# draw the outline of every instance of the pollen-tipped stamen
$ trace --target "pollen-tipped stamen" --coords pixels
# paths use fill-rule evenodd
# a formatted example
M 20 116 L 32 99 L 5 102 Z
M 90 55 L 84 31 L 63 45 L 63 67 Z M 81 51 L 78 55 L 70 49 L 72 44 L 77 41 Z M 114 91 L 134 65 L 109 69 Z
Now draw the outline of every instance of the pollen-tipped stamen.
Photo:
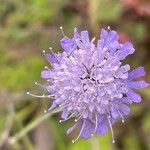
M 27 96 L 28 95 L 38 98 L 54 98 L 54 96 L 52 95 L 48 95 L 42 94 L 44 95 L 39 95 L 33 94 L 29 92 L 27 92 Z
M 65 37 L 65 34 L 62 26 L 60 26 L 60 29 L 63 36 Z
M 63 120 L 59 120 L 60 124 L 62 122 L 64 122 L 68 120 L 76 114 L 74 113 L 73 112 L 70 116 Z
M 126 122 L 125 121 L 123 116 L 119 110 L 118 111 L 118 112 L 122 120 L 122 123 Z
M 110 116 L 107 117 L 109 125 L 111 130 L 112 138 L 112 143 L 115 143 L 114 134 L 111 121 L 110 118 Z
M 35 82 L 35 85 L 37 85 L 43 88 L 47 88 L 47 86 L 45 86 L 37 82 Z
M 85 120 L 84 120 L 80 131 L 76 139 L 72 140 L 72 143 L 74 143 L 78 140 L 82 133 L 85 125 Z

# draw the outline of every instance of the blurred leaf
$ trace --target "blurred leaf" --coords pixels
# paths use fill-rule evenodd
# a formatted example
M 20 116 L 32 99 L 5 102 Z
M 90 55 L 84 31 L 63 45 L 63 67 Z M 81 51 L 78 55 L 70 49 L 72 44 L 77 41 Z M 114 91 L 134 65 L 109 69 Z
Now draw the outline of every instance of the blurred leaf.
M 126 29 L 134 39 L 141 40 L 143 39 L 146 34 L 146 29 L 145 24 L 141 22 L 142 23 L 129 22 L 126 26 L 127 29 Z
M 71 143 L 70 147 L 69 145 L 69 150 L 91 150 L 91 145 L 89 140 L 81 139 L 78 140 L 78 141 L 73 144 Z
M 99 7 L 97 10 L 97 14 L 95 14 L 98 21 L 107 21 L 111 22 L 109 21 L 114 21 L 116 19 L 120 17 L 122 9 L 122 5 L 121 5 L 120 1 L 116 0 L 101 0 Z
M 83 150 L 81 149 L 85 150 L 83 149 L 88 150 L 101 150 L 99 149 L 106 150 L 112 150 L 112 146 L 110 133 L 108 134 L 108 133 L 103 136 L 96 136 L 91 138 L 87 140 L 88 139 L 80 139 L 76 142 L 75 143 L 70 145 L 69 150 Z
M 42 69 L 43 65 L 43 60 L 41 58 L 35 57 L 34 58 L 30 58 L 26 61 L 22 61 L 22 62 L 14 66 L 6 67 L 5 66 L 5 71 L 3 71 L 0 75 L 0 81 L 2 85 L 8 88 L 15 90 L 20 90 L 24 89 L 24 90 L 32 83 L 40 78 L 40 70 Z
M 137 150 L 141 150 L 140 147 L 140 142 L 139 144 L 138 139 L 135 135 L 134 132 L 130 131 L 132 132 L 127 133 L 129 134 L 124 137 L 123 146 L 125 150 L 134 150 L 132 149 Z

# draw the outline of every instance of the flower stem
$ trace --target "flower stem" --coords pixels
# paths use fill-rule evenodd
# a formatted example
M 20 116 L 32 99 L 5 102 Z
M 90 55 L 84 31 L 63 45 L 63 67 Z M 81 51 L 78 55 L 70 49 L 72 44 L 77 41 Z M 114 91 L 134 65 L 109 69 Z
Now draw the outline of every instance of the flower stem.
M 32 122 L 30 123 L 24 128 L 15 135 L 14 136 L 9 138 L 8 141 L 9 144 L 13 144 L 19 140 L 23 137 L 29 132 L 32 130 L 38 125 L 52 115 L 60 111 L 60 108 L 56 108 L 58 109 L 55 109 L 39 117 Z

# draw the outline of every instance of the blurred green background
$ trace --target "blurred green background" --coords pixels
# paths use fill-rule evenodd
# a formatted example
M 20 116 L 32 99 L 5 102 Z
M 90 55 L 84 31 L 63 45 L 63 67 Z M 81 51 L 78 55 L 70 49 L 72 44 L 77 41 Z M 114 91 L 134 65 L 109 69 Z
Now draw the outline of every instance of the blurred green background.
M 40 71 L 48 64 L 43 55 L 41 50 L 46 50 L 50 45 L 56 51 L 61 51 L 59 40 L 63 37 L 58 27 L 63 26 L 65 34 L 70 36 L 75 26 L 82 30 L 88 29 L 92 36 L 98 37 L 100 29 L 109 26 L 119 32 L 121 42 L 125 42 L 129 40 L 133 42 L 136 49 L 136 52 L 126 60 L 126 63 L 130 62 L 133 69 L 134 68 L 142 64 L 145 68 L 147 73 L 145 80 L 150 82 L 150 0 L 63 0 L 0 0 L 0 149 L 3 150 L 150 150 L 150 89 L 140 90 L 143 100 L 140 104 L 135 104 L 131 106 L 132 110 L 130 116 L 126 118 L 126 122 L 123 124 L 119 121 L 114 127 L 116 143 L 114 144 L 111 143 L 111 136 L 110 132 L 101 138 L 97 136 L 89 140 L 79 139 L 74 145 L 70 142 L 76 134 L 66 135 L 66 130 L 72 125 L 72 120 L 61 124 L 58 121 L 60 117 L 57 113 L 53 117 L 49 117 L 48 114 L 44 114 L 44 110 L 47 110 L 51 103 L 51 100 L 37 99 L 26 95 L 27 90 L 33 92 L 31 93 L 43 94 L 45 91 L 34 84 L 35 80 L 41 83 L 45 83 L 40 77 Z

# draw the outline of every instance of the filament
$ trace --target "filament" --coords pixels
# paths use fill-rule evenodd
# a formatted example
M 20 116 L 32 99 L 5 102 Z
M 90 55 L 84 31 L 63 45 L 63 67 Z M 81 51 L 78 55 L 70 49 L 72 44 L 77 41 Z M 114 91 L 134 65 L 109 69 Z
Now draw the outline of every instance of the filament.
M 94 132 L 96 132 L 98 123 L 98 118 L 96 114 L 95 117 L 95 127 Z
M 60 29 L 63 36 L 65 37 L 65 34 L 62 26 L 60 26 Z
M 74 113 L 73 112 L 70 116 L 63 120 L 59 120 L 60 123 L 68 120 L 76 114 Z
M 108 118 L 109 125 L 111 130 L 112 138 L 112 143 L 115 143 L 114 134 L 111 121 L 110 122 L 110 117 L 108 115 L 107 119 Z
M 85 120 L 84 120 L 80 131 L 76 139 L 72 140 L 72 143 L 74 143 L 78 140 L 82 133 L 85 125 Z
M 122 123 L 126 122 L 125 121 L 123 116 L 119 110 L 118 111 L 118 112 L 122 120 Z
M 35 85 L 37 85 L 43 88 L 45 88 L 47 87 L 37 82 L 35 82 Z
M 27 92 L 27 96 L 28 95 L 38 98 L 54 98 L 54 95 L 48 95 L 42 94 L 44 95 L 39 95 L 33 94 L 29 92 Z

